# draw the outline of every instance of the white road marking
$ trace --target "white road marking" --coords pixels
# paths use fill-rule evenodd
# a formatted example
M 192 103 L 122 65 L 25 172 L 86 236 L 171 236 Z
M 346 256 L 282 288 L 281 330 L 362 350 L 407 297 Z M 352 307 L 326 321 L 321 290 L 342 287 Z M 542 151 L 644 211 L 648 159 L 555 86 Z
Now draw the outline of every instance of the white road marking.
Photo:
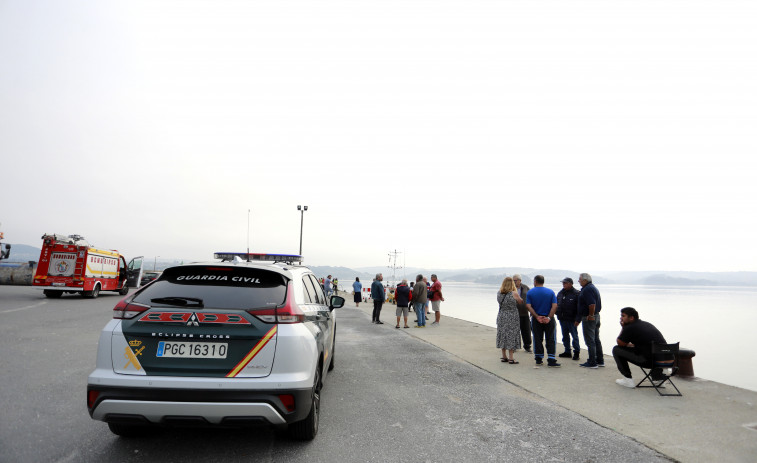
M 45 304 L 48 302 L 45 300 L 36 304 L 24 307 L 23 307 L 1 311 L 0 310 L 0 314 L 7 313 L 15 312 L 30 309 L 35 308 Z

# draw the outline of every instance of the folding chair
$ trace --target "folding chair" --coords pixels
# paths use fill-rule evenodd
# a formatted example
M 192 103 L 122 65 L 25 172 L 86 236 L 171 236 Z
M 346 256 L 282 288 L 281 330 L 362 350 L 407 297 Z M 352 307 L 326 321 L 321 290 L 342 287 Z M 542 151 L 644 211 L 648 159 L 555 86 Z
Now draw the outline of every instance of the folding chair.
M 679 343 L 671 344 L 658 344 L 652 343 L 651 348 L 653 356 L 659 359 L 660 357 L 672 355 L 673 359 L 672 363 L 668 360 L 655 360 L 652 368 L 646 367 L 640 367 L 645 376 L 636 386 L 640 388 L 647 387 L 652 387 L 662 396 L 683 396 L 671 379 L 678 372 L 678 359 Z M 661 368 L 663 373 L 663 380 L 652 381 L 651 375 L 653 368 L 657 368 Z M 676 391 L 676 393 L 664 393 L 659 389 L 664 389 L 664 383 L 669 383 Z M 646 381 L 650 384 L 643 385 Z M 670 369 L 670 373 L 665 372 Z

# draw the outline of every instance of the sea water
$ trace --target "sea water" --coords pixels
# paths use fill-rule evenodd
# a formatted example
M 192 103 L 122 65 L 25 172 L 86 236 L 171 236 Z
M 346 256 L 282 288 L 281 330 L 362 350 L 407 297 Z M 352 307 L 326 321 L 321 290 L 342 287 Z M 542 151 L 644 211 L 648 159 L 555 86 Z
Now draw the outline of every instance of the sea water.
M 639 312 L 640 318 L 654 324 L 662 333 L 668 343 L 680 342 L 680 347 L 694 350 L 696 355 L 693 359 L 694 372 L 697 377 L 757 391 L 757 357 L 754 353 L 751 337 L 753 328 L 757 327 L 757 287 L 714 287 L 615 285 L 596 285 L 601 294 L 602 304 L 600 336 L 608 368 L 616 368 L 611 356 L 620 328 L 620 308 L 632 306 Z M 499 286 L 469 283 L 443 282 L 443 295 L 445 299 L 441 306 L 442 314 L 488 326 L 495 327 L 498 308 L 496 297 Z M 583 361 L 586 355 L 583 337 L 579 326 L 579 335 Z M 563 350 L 558 322 L 557 354 Z M 497 355 L 494 337 L 492 343 L 493 355 Z M 549 287 L 557 293 L 562 287 Z M 567 366 L 575 362 L 569 361 Z

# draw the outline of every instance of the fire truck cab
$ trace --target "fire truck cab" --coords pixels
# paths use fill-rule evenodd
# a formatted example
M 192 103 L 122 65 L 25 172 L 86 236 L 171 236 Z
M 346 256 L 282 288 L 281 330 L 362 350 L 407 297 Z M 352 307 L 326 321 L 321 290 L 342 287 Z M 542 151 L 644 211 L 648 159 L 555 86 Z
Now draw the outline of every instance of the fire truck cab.
M 142 256 L 134 258 L 127 264 L 125 258 L 115 250 L 105 250 L 93 247 L 80 235 L 68 235 L 47 234 L 42 236 L 43 244 L 32 286 L 42 290 L 46 297 L 57 298 L 66 293 L 80 293 L 83 297 L 96 298 L 101 291 L 114 291 L 126 296 L 130 287 L 135 288 L 139 286 L 142 268 Z

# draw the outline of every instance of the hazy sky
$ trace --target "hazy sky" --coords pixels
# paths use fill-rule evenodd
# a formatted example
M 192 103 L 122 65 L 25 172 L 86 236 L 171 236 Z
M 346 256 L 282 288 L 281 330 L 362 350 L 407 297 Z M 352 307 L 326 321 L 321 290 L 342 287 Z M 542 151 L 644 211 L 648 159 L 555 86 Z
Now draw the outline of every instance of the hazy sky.
M 578 271 L 627 270 L 757 271 L 757 1 L 357 1 L 0 1 L 0 220 L 7 242 L 39 246 L 42 233 L 81 234 L 98 246 L 117 249 L 126 255 L 194 260 L 212 258 L 212 251 L 246 250 L 249 208 L 253 252 L 298 252 L 300 225 L 299 204 L 305 204 L 303 253 L 312 265 L 384 266 L 395 248 L 407 266 L 444 269 L 508 266 L 574 269 Z

